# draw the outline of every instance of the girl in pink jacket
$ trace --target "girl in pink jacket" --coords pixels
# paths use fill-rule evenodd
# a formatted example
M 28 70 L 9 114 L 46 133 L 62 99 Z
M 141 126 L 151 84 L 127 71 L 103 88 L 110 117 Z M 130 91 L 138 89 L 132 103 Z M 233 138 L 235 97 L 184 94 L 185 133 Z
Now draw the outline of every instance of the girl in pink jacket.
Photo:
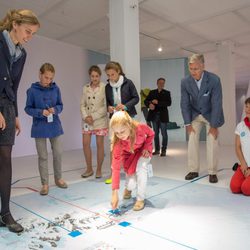
M 134 120 L 124 111 L 118 111 L 111 117 L 110 126 L 112 132 L 111 149 L 113 153 L 112 158 L 112 199 L 111 201 L 112 209 L 116 209 L 118 206 L 118 195 L 120 180 L 120 170 L 122 165 L 126 174 L 126 179 L 125 188 L 123 196 L 124 199 L 130 199 L 132 190 L 136 188 L 137 190 L 136 202 L 133 208 L 134 211 L 138 211 L 143 209 L 145 204 L 145 196 L 147 181 L 147 168 L 152 156 L 152 143 L 154 136 L 153 130 L 145 124 L 139 123 Z

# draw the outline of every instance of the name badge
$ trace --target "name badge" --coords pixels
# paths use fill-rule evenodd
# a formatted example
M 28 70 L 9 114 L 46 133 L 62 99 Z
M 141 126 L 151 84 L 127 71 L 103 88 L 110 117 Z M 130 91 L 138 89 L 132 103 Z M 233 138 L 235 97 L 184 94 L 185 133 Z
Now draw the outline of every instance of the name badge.
M 89 125 L 86 123 L 85 122 L 83 126 L 84 130 L 85 131 L 89 131 Z
M 49 114 L 51 115 L 47 116 L 47 122 L 49 123 L 53 122 L 53 114 Z
M 148 178 L 154 177 L 153 176 L 153 171 L 152 164 L 148 164 L 147 167 Z

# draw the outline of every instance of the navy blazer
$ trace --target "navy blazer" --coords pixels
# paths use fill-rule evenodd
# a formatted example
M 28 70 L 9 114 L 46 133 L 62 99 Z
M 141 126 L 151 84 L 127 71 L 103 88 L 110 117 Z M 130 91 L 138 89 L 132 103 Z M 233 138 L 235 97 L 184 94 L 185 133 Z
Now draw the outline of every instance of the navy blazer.
M 13 101 L 15 108 L 16 116 L 18 116 L 17 101 L 17 90 L 19 85 L 25 62 L 26 58 L 26 53 L 24 49 L 22 51 L 22 56 L 15 62 L 14 62 L 11 67 L 11 57 L 8 46 L 2 33 L 1 31 L 0 34 L 0 96 L 3 92 L 7 94 L 8 98 L 12 101 Z
M 152 100 L 156 99 L 158 100 L 158 104 L 156 105 L 154 110 L 149 110 L 147 118 L 147 121 L 154 121 L 155 117 L 155 115 L 159 112 L 161 122 L 165 123 L 169 122 L 169 119 L 168 106 L 171 106 L 171 102 L 172 103 L 170 91 L 163 89 L 159 94 L 158 89 L 154 89 L 156 90 L 151 90 L 149 94 L 146 98 L 144 102 L 148 108 Z
M 185 78 L 181 81 L 181 109 L 183 118 L 185 124 L 190 124 L 200 113 L 210 124 L 210 126 L 216 128 L 222 126 L 224 123 L 224 117 L 222 103 L 222 89 L 220 79 L 217 75 L 206 71 L 204 73 L 200 88 L 199 90 L 196 82 L 192 76 L 190 75 Z
M 135 107 L 135 106 L 139 101 L 139 96 L 135 86 L 133 82 L 124 76 L 124 80 L 121 86 L 121 103 L 127 107 L 127 110 L 126 110 L 131 117 L 135 116 L 137 113 Z M 107 107 L 110 106 L 114 106 L 114 103 L 113 90 L 110 84 L 109 83 L 105 86 L 105 90 Z

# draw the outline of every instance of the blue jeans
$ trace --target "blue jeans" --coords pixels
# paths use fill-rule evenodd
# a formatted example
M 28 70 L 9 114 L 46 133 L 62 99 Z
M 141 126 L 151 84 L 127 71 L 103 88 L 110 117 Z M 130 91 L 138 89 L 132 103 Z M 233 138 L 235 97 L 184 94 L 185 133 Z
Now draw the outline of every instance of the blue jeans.
M 146 107 L 142 107 L 141 109 L 144 116 L 146 122 L 149 127 L 152 128 L 151 123 L 152 122 L 147 121 L 148 112 L 148 108 Z
M 160 116 L 158 112 L 152 122 L 153 126 L 154 133 L 155 131 L 154 141 L 155 147 L 155 151 L 160 151 L 159 131 L 161 128 L 162 140 L 162 151 L 166 151 L 168 142 L 167 126 L 167 122 L 161 122 L 160 120 Z

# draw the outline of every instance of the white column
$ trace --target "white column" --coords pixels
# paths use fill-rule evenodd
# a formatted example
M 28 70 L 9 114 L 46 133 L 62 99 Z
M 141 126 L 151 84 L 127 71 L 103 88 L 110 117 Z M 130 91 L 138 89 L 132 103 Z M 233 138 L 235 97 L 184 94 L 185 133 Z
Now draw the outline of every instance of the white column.
M 141 83 L 140 80 L 140 59 L 139 36 L 139 18 L 138 11 L 139 7 L 138 0 L 109 0 L 109 6 L 110 14 L 109 12 L 110 32 L 110 52 L 111 60 L 119 62 L 122 66 L 127 78 L 131 79 L 134 83 L 140 96 Z M 137 112 L 140 118 L 141 109 L 139 103 L 136 107 Z
M 223 145 L 233 145 L 235 137 L 234 134 L 236 123 L 236 111 L 235 78 L 234 55 L 234 47 L 233 43 L 229 41 L 225 41 L 218 45 L 217 49 L 218 63 L 218 73 L 221 80 L 222 85 L 223 97 L 223 107 L 225 119 L 225 124 L 221 127 L 220 132 L 220 143 Z
M 246 98 L 250 97 L 250 80 L 248 86 L 246 97 Z

